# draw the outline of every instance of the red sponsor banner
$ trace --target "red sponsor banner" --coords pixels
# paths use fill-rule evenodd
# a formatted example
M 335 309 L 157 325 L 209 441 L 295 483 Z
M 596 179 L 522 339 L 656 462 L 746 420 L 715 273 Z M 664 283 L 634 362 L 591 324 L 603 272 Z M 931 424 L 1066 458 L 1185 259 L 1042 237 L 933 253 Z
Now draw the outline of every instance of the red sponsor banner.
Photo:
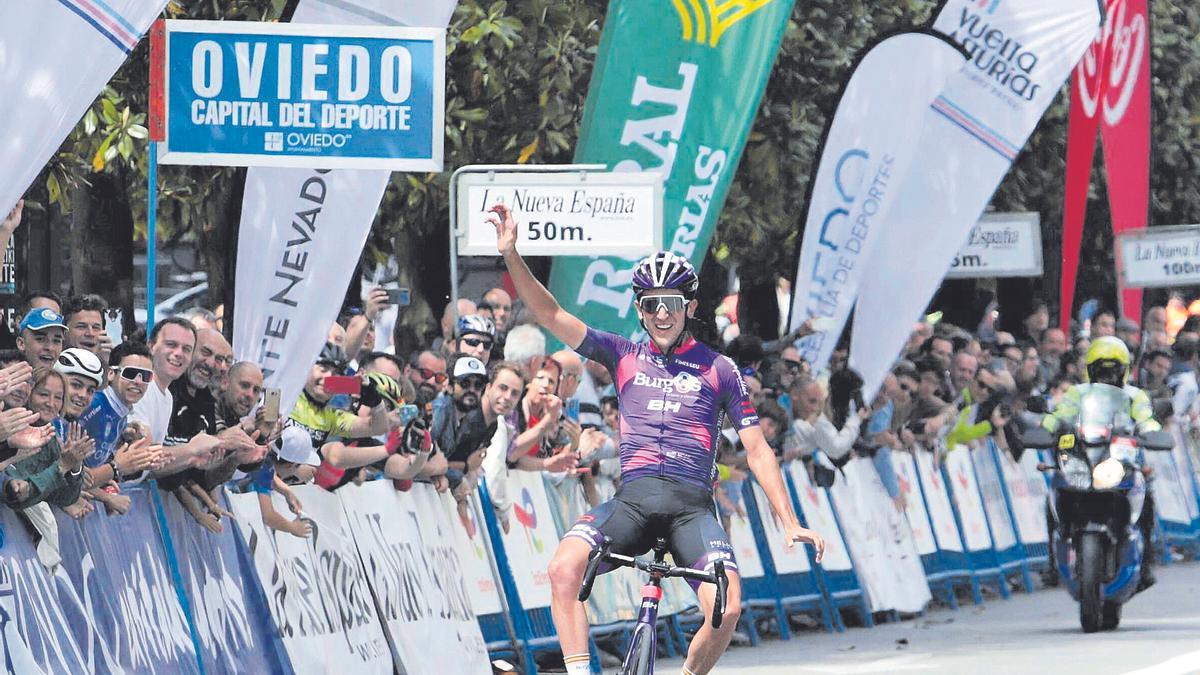
M 1105 26 L 1078 66 L 1073 77 L 1064 202 L 1061 322 L 1065 330 L 1070 318 L 1097 131 L 1102 139 L 1112 224 L 1115 233 L 1146 228 L 1149 210 L 1150 100 L 1150 36 L 1147 0 L 1107 0 Z M 1140 321 L 1142 298 L 1141 289 L 1121 289 L 1122 313 L 1131 320 Z

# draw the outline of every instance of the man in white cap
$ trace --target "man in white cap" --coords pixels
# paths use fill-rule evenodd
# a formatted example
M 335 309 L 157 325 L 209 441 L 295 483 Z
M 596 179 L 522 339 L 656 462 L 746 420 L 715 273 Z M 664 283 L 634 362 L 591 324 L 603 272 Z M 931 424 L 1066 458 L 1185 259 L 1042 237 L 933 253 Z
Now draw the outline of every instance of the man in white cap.
M 467 460 L 470 454 L 479 447 L 467 448 L 471 441 L 466 436 L 473 436 L 482 430 L 464 428 L 463 421 L 469 413 L 478 410 L 482 394 L 488 382 L 487 369 L 481 360 L 472 356 L 460 355 L 453 365 L 450 391 L 442 393 L 432 402 L 432 419 L 430 429 L 434 441 L 445 455 L 449 463 L 447 475 L 452 490 L 458 487 L 467 469 Z
M 303 483 L 311 482 L 321 461 L 312 444 L 310 435 L 302 427 L 290 426 L 284 428 L 280 436 L 271 443 L 271 448 L 260 468 L 251 473 L 248 490 L 257 493 L 264 524 L 271 529 L 289 533 L 297 537 L 304 538 L 311 536 L 311 525 L 302 518 L 302 503 L 283 480 L 292 477 Z M 271 501 L 270 494 L 273 489 L 284 496 L 290 509 L 297 517 L 291 520 L 276 511 Z

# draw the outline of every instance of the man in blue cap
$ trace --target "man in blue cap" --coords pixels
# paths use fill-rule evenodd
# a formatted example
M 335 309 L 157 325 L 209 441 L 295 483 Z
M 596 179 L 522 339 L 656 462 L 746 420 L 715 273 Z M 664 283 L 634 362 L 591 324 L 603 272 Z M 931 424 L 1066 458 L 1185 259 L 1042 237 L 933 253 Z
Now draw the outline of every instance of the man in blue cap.
M 22 353 L 26 361 L 35 369 L 52 369 L 64 347 L 65 334 L 67 329 L 62 316 L 50 308 L 41 308 L 30 311 L 20 323 L 16 340 L 16 346 Z

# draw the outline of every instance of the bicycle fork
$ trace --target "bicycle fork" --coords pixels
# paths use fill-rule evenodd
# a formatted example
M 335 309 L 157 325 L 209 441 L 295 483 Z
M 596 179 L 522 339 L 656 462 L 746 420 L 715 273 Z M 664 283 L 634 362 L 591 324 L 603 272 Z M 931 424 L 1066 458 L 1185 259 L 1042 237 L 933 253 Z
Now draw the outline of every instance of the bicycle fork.
M 661 580 L 657 574 L 652 574 L 650 579 L 642 588 L 642 601 L 640 606 L 638 619 L 631 638 L 630 646 L 621 670 L 622 675 L 648 675 L 653 672 L 654 659 L 657 652 L 657 616 L 662 595 Z

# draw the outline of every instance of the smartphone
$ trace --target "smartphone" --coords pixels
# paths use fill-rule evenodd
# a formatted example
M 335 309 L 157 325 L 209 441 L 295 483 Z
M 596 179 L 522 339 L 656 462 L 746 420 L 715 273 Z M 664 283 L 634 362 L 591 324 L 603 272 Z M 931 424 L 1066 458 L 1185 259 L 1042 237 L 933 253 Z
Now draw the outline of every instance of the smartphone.
M 270 424 L 274 424 L 279 420 L 280 412 L 280 406 L 281 390 L 277 388 L 266 388 L 264 391 L 263 408 L 264 414 L 264 421 Z
M 572 398 L 567 400 L 564 407 L 564 416 L 573 421 L 578 422 L 580 413 L 580 400 Z
M 105 319 L 105 330 L 112 342 L 113 347 L 123 342 L 123 314 L 120 308 L 108 309 Z
M 406 425 L 416 419 L 419 413 L 417 405 L 407 404 L 399 407 L 398 412 L 400 423 L 402 425 Z
M 345 394 L 357 396 L 361 393 L 362 379 L 356 376 L 326 376 L 323 381 L 323 385 L 326 393 L 333 394 Z
M 411 291 L 407 288 L 398 288 L 394 289 L 387 289 L 389 303 L 396 306 L 407 306 L 411 305 Z

